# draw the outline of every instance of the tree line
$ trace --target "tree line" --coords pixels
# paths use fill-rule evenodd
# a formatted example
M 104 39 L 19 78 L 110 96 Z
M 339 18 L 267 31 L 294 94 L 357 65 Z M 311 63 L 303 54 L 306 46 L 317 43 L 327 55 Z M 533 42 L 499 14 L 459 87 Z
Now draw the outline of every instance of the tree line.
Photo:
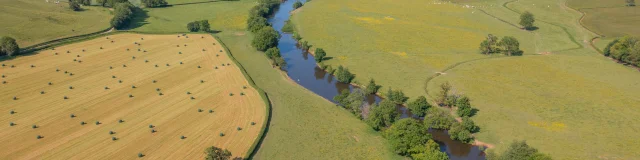
M 120 3 L 115 4 L 114 9 L 114 15 L 111 21 L 110 22 L 111 26 L 115 28 L 116 29 L 121 29 L 127 26 L 134 15 L 133 9 L 135 8 L 132 4 L 127 1 L 126 2 Z
M 3 37 L 0 37 L 0 56 L 13 56 L 18 55 L 20 50 L 19 46 L 14 38 L 5 36 L 1 36 Z
M 640 67 L 640 38 L 636 37 L 624 36 L 626 37 L 616 39 L 608 44 L 605 48 L 603 52 L 604 55 L 612 58 L 624 63 L 630 64 L 637 67 Z
M 481 42 L 479 49 L 482 54 L 487 54 L 502 53 L 509 56 L 518 55 L 522 55 L 522 52 L 519 47 L 520 46 L 519 42 L 515 37 L 507 36 L 506 36 L 501 39 L 500 39 L 492 34 L 488 34 L 488 35 L 485 40 Z
M 257 5 L 250 9 L 249 13 L 249 17 L 247 20 L 247 30 L 256 34 L 252 41 L 251 45 L 259 51 L 263 51 L 271 60 L 274 67 L 277 67 L 282 70 L 286 70 L 286 61 L 282 57 L 278 48 L 277 49 L 279 34 L 267 21 L 267 17 L 273 13 L 280 3 L 280 0 L 259 0 Z
M 208 21 L 209 20 L 201 20 L 199 21 L 194 21 L 187 24 L 187 29 L 191 32 L 200 32 L 198 31 L 208 32 L 212 29 L 210 29 L 210 25 Z

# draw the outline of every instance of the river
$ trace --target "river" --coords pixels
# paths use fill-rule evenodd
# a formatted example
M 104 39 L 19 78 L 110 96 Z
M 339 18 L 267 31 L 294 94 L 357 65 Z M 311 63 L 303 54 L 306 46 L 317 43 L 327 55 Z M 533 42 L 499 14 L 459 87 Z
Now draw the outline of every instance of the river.
M 334 103 L 333 97 L 339 94 L 343 90 L 347 89 L 351 90 L 357 87 L 339 82 L 330 74 L 318 67 L 312 55 L 302 50 L 298 47 L 297 42 L 292 36 L 292 34 L 282 32 L 281 29 L 290 17 L 290 13 L 293 9 L 293 4 L 296 0 L 289 0 L 281 3 L 279 8 L 275 13 L 268 21 L 281 35 L 278 46 L 282 56 L 287 63 L 287 73 L 290 78 L 298 84 L 304 87 L 318 95 Z M 452 160 L 464 159 L 467 160 L 485 160 L 484 153 L 478 147 L 460 142 L 450 139 L 446 131 L 432 130 L 431 133 L 434 140 L 440 144 L 441 151 L 446 152 Z M 410 117 L 417 118 L 412 116 L 408 109 L 402 106 L 398 106 L 397 111 L 401 114 L 401 118 L 406 118 Z M 371 94 L 367 99 L 368 104 L 379 102 L 381 98 Z

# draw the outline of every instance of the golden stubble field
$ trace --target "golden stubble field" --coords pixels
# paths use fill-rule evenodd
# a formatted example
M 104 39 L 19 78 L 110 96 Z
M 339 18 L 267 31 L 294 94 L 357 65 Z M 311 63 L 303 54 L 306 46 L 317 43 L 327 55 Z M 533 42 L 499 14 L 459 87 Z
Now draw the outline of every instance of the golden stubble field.
M 205 147 L 213 146 L 229 149 L 235 157 L 244 157 L 252 143 L 257 139 L 265 117 L 266 106 L 257 91 L 252 88 L 237 67 L 214 38 L 207 34 L 190 34 L 186 36 L 170 35 L 119 34 L 55 48 L 37 54 L 0 62 L 4 65 L 0 69 L 2 75 L 0 87 L 0 149 L 0 159 L 138 159 L 138 153 L 144 154 L 144 159 L 203 159 Z

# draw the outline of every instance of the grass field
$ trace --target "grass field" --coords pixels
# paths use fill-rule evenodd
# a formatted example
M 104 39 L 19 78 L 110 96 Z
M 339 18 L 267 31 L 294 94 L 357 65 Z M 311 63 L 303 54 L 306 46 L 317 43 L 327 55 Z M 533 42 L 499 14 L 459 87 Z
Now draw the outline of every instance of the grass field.
M 578 10 L 586 14 L 582 22 L 582 24 L 589 29 L 605 37 L 597 40 L 595 44 L 598 48 L 603 49 L 607 43 L 612 41 L 612 40 L 626 35 L 635 36 L 640 36 L 640 27 L 636 27 L 640 24 L 637 19 L 640 15 L 640 7 L 626 7 L 624 1 L 589 0 L 568 0 L 567 3 L 570 7 Z
M 20 46 L 23 47 L 55 39 L 90 33 L 100 31 L 110 27 L 109 21 L 112 15 L 108 9 L 100 7 L 83 7 L 84 11 L 74 12 L 69 9 L 66 2 L 55 4 L 52 0 L 48 3 L 44 0 L 0 0 L 0 20 L 4 23 L 0 23 L 0 36 L 9 36 L 15 38 Z
M 0 156 L 9 159 L 136 159 L 139 152 L 149 159 L 203 159 L 205 147 L 214 146 L 229 149 L 235 157 L 244 157 L 260 132 L 265 119 L 266 107 L 258 92 L 251 87 L 238 68 L 227 55 L 220 44 L 209 34 L 189 34 L 188 36 L 162 35 L 119 34 L 59 47 L 32 55 L 1 62 L 6 65 L 0 72 L 7 83 L 0 85 L 0 109 L 3 113 L 0 117 L 0 123 L 4 124 L 0 132 L 1 147 Z M 153 125 L 157 132 L 153 133 L 149 125 Z M 43 139 L 37 139 L 36 135 L 42 135 Z M 10 126 L 11 121 L 18 125 Z M 32 124 L 38 127 L 32 130 Z M 111 130 L 116 134 L 110 135 Z
M 367 1 L 339 1 L 326 0 L 309 2 L 293 17 L 295 23 L 303 38 L 316 47 L 323 47 L 333 59 L 326 63 L 347 65 L 360 82 L 373 76 L 379 84 L 403 90 L 411 96 L 424 95 L 425 78 L 442 69 L 432 66 L 451 67 L 446 73 L 430 81 L 427 89 L 433 96 L 437 91 L 437 86 L 446 81 L 452 83 L 455 92 L 468 95 L 479 112 L 473 118 L 482 130 L 475 136 L 481 141 L 497 145 L 495 150 L 502 152 L 512 140 L 525 140 L 533 146 L 557 159 L 632 159 L 639 156 L 640 141 L 633 137 L 639 129 L 640 108 L 636 107 L 640 100 L 636 97 L 640 92 L 640 73 L 636 70 L 618 64 L 599 54 L 589 47 L 588 43 L 595 34 L 583 28 L 578 21 L 582 14 L 567 7 L 564 1 L 550 0 L 490 0 L 486 1 L 472 0 L 460 0 L 453 4 L 438 4 L 439 9 L 449 5 L 448 10 L 432 9 L 427 2 L 413 1 L 409 2 Z M 475 52 L 480 41 L 468 37 L 449 44 L 449 39 L 470 36 L 467 32 L 483 26 L 492 26 L 488 29 L 475 31 L 478 36 L 492 33 L 500 36 L 513 35 L 519 39 L 525 55 L 517 57 L 484 57 Z M 518 24 L 519 13 L 527 10 L 537 17 L 536 26 L 540 28 L 532 32 L 522 31 L 508 24 Z M 394 23 L 403 20 L 402 15 L 419 18 L 423 15 L 438 15 L 434 17 L 409 20 L 414 23 L 426 23 L 421 26 L 428 29 L 409 28 L 410 24 L 383 27 L 388 23 Z M 403 50 L 405 47 L 423 51 L 406 51 L 400 54 L 382 54 L 391 50 Z M 441 31 L 438 26 L 449 30 L 449 36 L 438 37 Z M 424 55 L 430 56 L 433 62 L 425 61 L 418 63 L 411 62 L 421 60 Z M 378 19 L 358 19 L 358 17 L 383 17 Z M 477 9 L 469 9 L 460 7 L 467 4 Z M 385 21 L 384 17 L 393 17 L 395 21 Z M 434 58 L 429 54 L 440 55 L 440 59 Z M 437 37 L 429 40 L 422 35 Z M 493 31 L 500 28 L 501 24 L 505 26 L 501 31 Z M 447 51 L 437 48 L 454 48 Z M 550 52 L 544 55 L 536 55 L 541 52 Z M 465 14 L 455 14 L 459 10 Z M 452 62 L 465 62 L 458 65 Z M 480 14 L 482 10 L 489 14 Z M 596 46 L 603 46 L 600 41 Z M 324 12 L 336 13 L 328 15 Z
M 140 15 L 137 15 L 129 26 L 130 30 L 146 32 L 188 32 L 186 27 L 187 23 L 197 20 L 209 20 L 212 30 L 220 31 L 237 30 L 243 30 L 246 26 L 246 20 L 248 17 L 248 9 L 257 4 L 255 0 L 225 1 L 190 0 L 167 0 L 170 6 L 171 7 L 157 8 L 145 8 L 142 13 L 137 13 Z

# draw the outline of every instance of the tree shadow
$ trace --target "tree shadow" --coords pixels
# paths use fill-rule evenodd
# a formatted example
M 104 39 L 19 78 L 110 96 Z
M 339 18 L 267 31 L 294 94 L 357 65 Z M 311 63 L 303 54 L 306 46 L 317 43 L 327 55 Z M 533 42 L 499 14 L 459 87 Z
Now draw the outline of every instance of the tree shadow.
M 479 111 L 480 110 L 476 108 L 472 108 L 471 111 L 471 115 L 470 113 L 469 117 L 472 117 L 476 115 Z
M 534 31 L 539 29 L 539 27 L 535 26 L 531 26 L 533 27 L 528 27 L 524 28 L 525 30 L 530 31 Z
M 213 0 L 211 1 L 207 1 L 197 2 L 183 3 L 175 4 L 171 4 L 163 6 L 157 7 L 155 8 L 163 8 L 176 6 L 187 5 L 197 4 L 210 3 L 226 1 L 240 1 L 238 0 Z
M 321 60 L 324 61 L 333 59 L 333 57 L 325 57 Z
M 520 51 L 517 51 L 513 53 L 512 52 L 512 56 L 522 56 L 524 52 L 522 50 L 518 50 Z
M 133 7 L 135 8 L 132 10 L 134 14 L 134 16 L 130 21 L 127 27 L 124 28 L 124 30 L 129 30 L 141 27 L 150 23 L 146 20 L 149 18 L 148 11 L 142 9 L 137 7 Z

